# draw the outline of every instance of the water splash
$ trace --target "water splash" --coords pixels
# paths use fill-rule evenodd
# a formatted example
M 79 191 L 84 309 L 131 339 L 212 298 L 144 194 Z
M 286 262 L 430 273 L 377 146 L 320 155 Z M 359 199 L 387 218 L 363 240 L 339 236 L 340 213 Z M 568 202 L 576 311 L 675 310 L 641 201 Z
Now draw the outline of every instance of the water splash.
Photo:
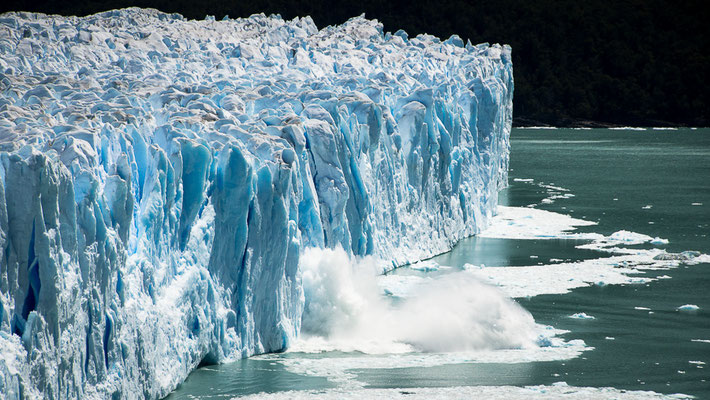
M 409 298 L 386 297 L 377 283 L 378 264 L 374 258 L 356 258 L 348 256 L 342 249 L 321 249 L 311 248 L 304 252 L 301 263 L 305 296 L 305 307 L 302 324 L 302 338 L 292 350 L 312 352 L 333 350 L 356 351 L 374 354 L 411 352 L 409 351 L 438 352 L 529 348 L 538 346 L 541 328 L 529 313 L 495 287 L 484 283 L 470 274 L 454 273 L 428 279 Z

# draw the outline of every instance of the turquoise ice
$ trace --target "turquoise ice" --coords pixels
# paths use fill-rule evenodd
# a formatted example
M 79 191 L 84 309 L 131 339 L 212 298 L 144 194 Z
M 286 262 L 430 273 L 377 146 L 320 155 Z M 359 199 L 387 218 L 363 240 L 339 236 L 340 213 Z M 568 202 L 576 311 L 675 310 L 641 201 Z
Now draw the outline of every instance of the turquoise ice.
M 513 79 L 509 46 L 465 44 L 455 36 L 443 42 L 433 36 L 384 33 L 380 23 L 360 17 L 319 31 L 309 17 L 285 21 L 277 16 L 254 15 L 246 19 L 190 21 L 178 15 L 133 8 L 80 18 L 9 12 L 0 16 L 0 367 L 0 391 L 8 397 L 155 398 L 168 394 L 200 363 L 216 363 L 286 348 L 299 333 L 304 302 L 299 263 L 305 247 L 342 248 L 351 255 L 376 257 L 384 270 L 446 251 L 460 239 L 480 231 L 495 211 L 498 190 L 506 183 L 512 107 Z

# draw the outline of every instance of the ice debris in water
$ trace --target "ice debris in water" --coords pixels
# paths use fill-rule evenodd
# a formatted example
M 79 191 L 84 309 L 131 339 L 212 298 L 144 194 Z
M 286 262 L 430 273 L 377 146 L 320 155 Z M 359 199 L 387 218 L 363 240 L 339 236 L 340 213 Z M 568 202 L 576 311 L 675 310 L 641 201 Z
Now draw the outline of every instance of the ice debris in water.
M 657 255 L 652 259 L 657 260 L 668 261 L 670 260 L 685 261 L 690 261 L 701 256 L 701 253 L 696 251 L 686 251 L 679 253 L 662 253 Z
M 527 386 L 472 386 L 450 387 L 416 387 L 379 389 L 371 388 L 359 388 L 292 391 L 269 393 L 260 393 L 243 397 L 244 400 L 306 400 L 357 400 L 366 399 L 401 400 L 424 400 L 435 399 L 464 400 L 480 398 L 489 399 L 522 400 L 536 399 L 540 400 L 569 399 L 585 400 L 606 399 L 629 400 L 671 400 L 692 399 L 692 396 L 680 394 L 666 394 L 649 391 L 619 389 L 608 387 L 580 387 L 568 385 L 564 382 L 556 382 L 549 385 Z
M 583 312 L 579 312 L 581 313 L 576 313 L 569 316 L 569 318 L 576 319 L 595 319 L 595 317 L 587 314 Z
M 454 36 L 444 42 L 432 36 L 383 33 L 381 23 L 360 17 L 318 31 L 310 17 L 286 21 L 277 16 L 254 15 L 246 19 L 193 21 L 176 14 L 132 8 L 78 18 L 26 13 L 0 14 L 0 261 L 0 390 L 5 398 L 53 396 L 72 398 L 163 397 L 197 366 L 286 348 L 300 330 L 304 299 L 299 260 L 305 247 L 342 247 L 350 255 L 378 257 L 385 269 L 446 251 L 461 238 L 480 231 L 495 210 L 498 190 L 507 180 L 513 85 L 510 47 L 484 44 L 473 46 Z
M 638 276 L 646 271 L 655 271 L 671 269 L 683 265 L 693 265 L 710 262 L 710 255 L 692 251 L 677 253 L 670 253 L 658 248 L 634 248 L 626 247 L 662 241 L 667 244 L 667 240 L 629 231 L 618 231 L 608 236 L 590 232 L 574 232 L 576 227 L 593 225 L 597 223 L 574 218 L 567 215 L 526 207 L 509 207 L 499 206 L 497 215 L 492 219 L 491 226 L 477 236 L 482 237 L 524 240 L 555 239 L 568 239 L 584 241 L 575 248 L 609 253 L 609 257 L 593 258 L 576 261 L 552 259 L 547 264 L 531 266 L 529 268 L 498 266 L 494 268 L 487 268 L 465 265 L 465 270 L 492 284 L 499 286 L 510 296 L 518 298 L 535 296 L 543 294 L 565 293 L 575 288 L 593 285 L 644 284 L 660 279 L 670 279 L 669 275 L 651 276 Z

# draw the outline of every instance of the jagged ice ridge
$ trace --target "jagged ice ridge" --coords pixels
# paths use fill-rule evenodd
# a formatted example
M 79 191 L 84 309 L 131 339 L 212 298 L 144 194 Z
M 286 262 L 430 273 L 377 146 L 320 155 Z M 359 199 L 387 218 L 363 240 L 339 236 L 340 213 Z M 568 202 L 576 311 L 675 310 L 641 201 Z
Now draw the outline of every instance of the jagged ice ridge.
M 378 257 L 384 270 L 449 250 L 459 239 L 479 232 L 495 209 L 498 191 L 506 182 L 512 107 L 513 79 L 509 46 L 464 44 L 456 35 L 443 42 L 433 36 L 384 33 L 380 23 L 360 17 L 319 31 L 309 17 L 285 21 L 276 16 L 255 15 L 245 19 L 192 21 L 175 14 L 132 8 L 80 18 L 24 13 L 0 14 L 0 391 L 8 398 L 157 398 L 167 394 L 201 363 L 214 363 L 284 349 L 298 335 L 304 302 L 298 259 L 306 247 L 341 247 L 353 255 Z

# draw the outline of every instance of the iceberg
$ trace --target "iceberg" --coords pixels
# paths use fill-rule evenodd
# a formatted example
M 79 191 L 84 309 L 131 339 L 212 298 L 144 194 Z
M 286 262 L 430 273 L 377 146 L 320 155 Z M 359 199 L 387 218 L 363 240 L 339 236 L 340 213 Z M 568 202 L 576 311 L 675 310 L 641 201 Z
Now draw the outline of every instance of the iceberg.
M 286 21 L 278 16 L 254 15 L 248 18 L 196 21 L 150 9 L 128 8 L 79 18 L 19 12 L 0 14 L 0 390 L 4 398 L 159 398 L 168 394 L 197 366 L 286 349 L 299 333 L 304 304 L 300 261 L 306 248 L 343 248 L 348 255 L 376 257 L 383 271 L 449 250 L 459 239 L 479 232 L 495 212 L 498 190 L 506 184 L 512 111 L 513 77 L 509 46 L 464 43 L 457 35 L 443 41 L 432 36 L 383 33 L 382 25 L 363 16 L 319 30 L 309 16 Z

